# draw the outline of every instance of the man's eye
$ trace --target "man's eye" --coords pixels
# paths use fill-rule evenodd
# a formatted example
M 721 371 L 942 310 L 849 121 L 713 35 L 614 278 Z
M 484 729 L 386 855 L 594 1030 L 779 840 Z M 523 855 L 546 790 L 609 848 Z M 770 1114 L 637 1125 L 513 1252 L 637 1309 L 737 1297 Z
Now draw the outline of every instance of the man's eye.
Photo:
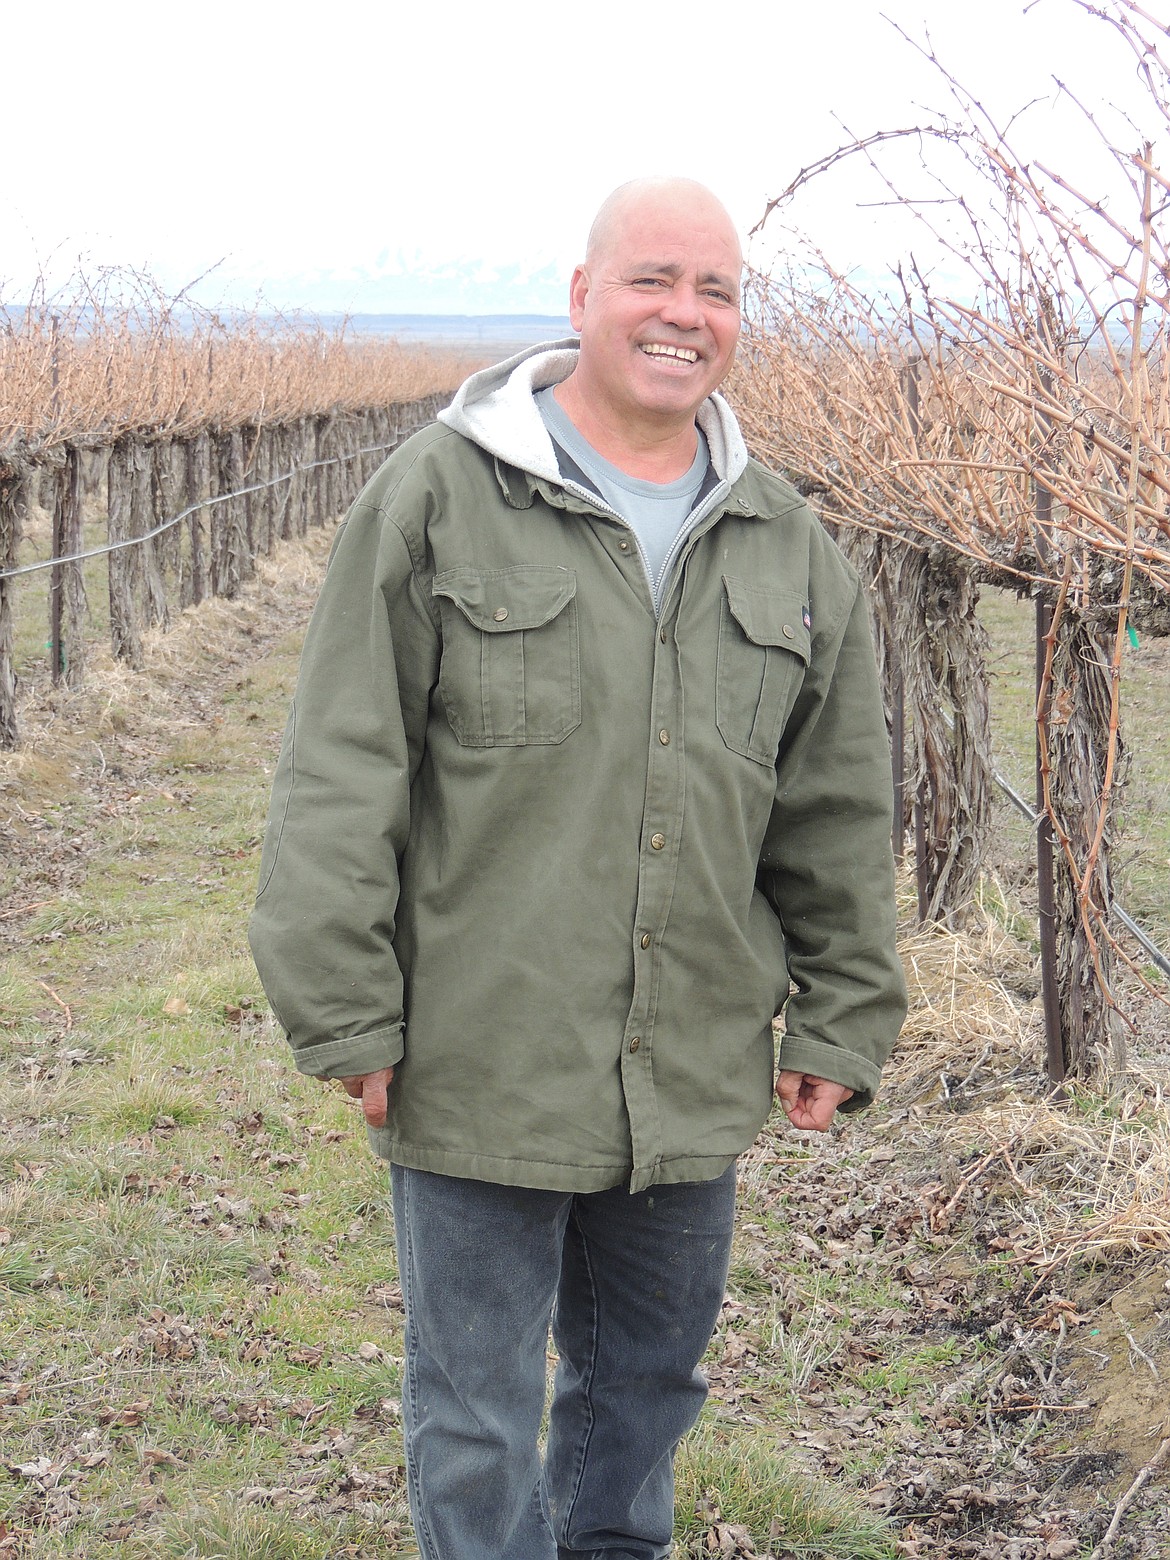
M 658 277 L 639 277 L 634 279 L 634 285 L 639 286 L 658 287 L 666 285 L 663 279 Z

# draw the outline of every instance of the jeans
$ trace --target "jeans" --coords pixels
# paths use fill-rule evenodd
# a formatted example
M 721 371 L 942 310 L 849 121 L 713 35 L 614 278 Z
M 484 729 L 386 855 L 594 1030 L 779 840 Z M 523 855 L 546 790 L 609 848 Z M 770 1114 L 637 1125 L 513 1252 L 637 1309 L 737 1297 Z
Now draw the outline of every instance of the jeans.
M 403 1407 L 409 1492 L 417 1539 L 424 1560 L 663 1560 L 672 1547 L 674 1450 L 699 1413 L 708 1389 L 698 1366 L 719 1315 L 727 1274 L 735 1205 L 735 1165 L 715 1181 L 657 1186 L 633 1196 L 622 1186 L 596 1193 L 570 1193 L 504 1186 L 392 1167 L 395 1226 L 406 1315 L 406 1354 Z M 550 1317 L 558 1358 L 542 1469 L 538 1443 L 544 1406 Z

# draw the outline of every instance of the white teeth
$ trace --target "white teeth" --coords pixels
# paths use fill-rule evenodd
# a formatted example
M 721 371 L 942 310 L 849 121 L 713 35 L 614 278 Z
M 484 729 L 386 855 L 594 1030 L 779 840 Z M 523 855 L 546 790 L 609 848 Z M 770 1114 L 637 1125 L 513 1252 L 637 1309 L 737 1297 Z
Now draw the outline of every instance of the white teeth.
M 694 350 L 666 344 L 647 344 L 642 347 L 643 351 L 649 355 L 658 355 L 677 359 L 685 362 L 692 363 L 697 362 L 699 354 Z

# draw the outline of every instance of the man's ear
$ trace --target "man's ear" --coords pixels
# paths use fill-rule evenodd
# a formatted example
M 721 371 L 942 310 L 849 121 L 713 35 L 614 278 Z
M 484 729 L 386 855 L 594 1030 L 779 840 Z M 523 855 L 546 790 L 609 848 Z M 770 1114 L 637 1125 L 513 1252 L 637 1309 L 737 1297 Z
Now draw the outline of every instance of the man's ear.
M 572 274 L 569 293 L 570 301 L 569 316 L 573 329 L 579 332 L 583 323 L 585 301 L 590 285 L 584 265 L 578 265 Z

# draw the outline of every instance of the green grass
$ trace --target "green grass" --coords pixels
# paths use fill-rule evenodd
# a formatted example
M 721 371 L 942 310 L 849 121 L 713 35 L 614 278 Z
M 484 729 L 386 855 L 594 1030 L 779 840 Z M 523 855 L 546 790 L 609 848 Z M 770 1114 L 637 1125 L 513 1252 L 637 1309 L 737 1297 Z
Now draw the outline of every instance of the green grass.
M 14 595 L 14 664 L 19 675 L 26 676 L 35 669 L 47 668 L 51 661 L 49 618 L 49 590 L 52 570 L 42 569 L 18 578 Z M 81 567 L 88 607 L 87 637 L 104 635 L 109 629 L 108 563 L 104 556 L 84 560 Z M 24 565 L 52 556 L 52 511 L 33 509 L 18 562 Z M 89 514 L 83 529 L 83 550 L 103 546 L 108 540 L 108 526 L 102 498 L 87 500 L 86 507 Z
M 320 1536 L 295 1516 L 268 1512 L 261 1507 L 226 1505 L 191 1511 L 166 1521 L 156 1547 L 140 1553 L 183 1560 L 285 1560 L 320 1560 Z M 346 1541 L 343 1527 L 337 1533 L 338 1543 Z
M 196 646 L 190 673 L 214 722 L 161 719 L 147 677 L 115 679 L 116 699 L 91 698 L 61 746 L 0 765 L 0 795 L 18 828 L 40 819 L 38 841 L 86 840 L 80 867 L 36 890 L 0 974 L 0 1515 L 25 1560 L 218 1559 L 385 1560 L 410 1544 L 400 1421 L 402 1334 L 385 1169 L 368 1153 L 354 1104 L 294 1072 L 243 942 L 272 764 L 294 674 L 297 633 L 292 626 L 243 669 L 223 677 L 214 644 Z M 698 1560 L 735 1528 L 766 1549 L 811 1560 L 893 1560 L 893 1530 L 865 1498 L 872 1485 L 889 1487 L 907 1440 L 939 1434 L 922 1415 L 945 1380 L 968 1427 L 985 1422 L 980 1336 L 952 1333 L 949 1312 L 926 1312 L 904 1269 L 952 1250 L 958 1230 L 932 1241 L 909 1187 L 938 1175 L 929 1147 L 898 1144 L 897 1163 L 875 1173 L 867 1155 L 884 1141 L 858 1122 L 833 1144 L 779 1136 L 746 1166 L 727 1306 L 707 1359 L 714 1389 L 705 1417 L 679 1453 L 677 1508 L 679 1560 Z M 873 1430 L 839 1434 L 831 1482 L 800 1437 L 834 1435 L 838 1416 L 873 1410 Z M 1035 1277 L 985 1253 L 970 1264 L 1005 1306 Z M 1016 1453 L 1009 1427 L 999 1432 L 1005 1468 Z
M 711 1553 L 706 1537 L 712 1530 L 720 1537 L 720 1527 L 745 1529 L 758 1553 L 780 1550 L 804 1560 L 893 1560 L 897 1553 L 889 1523 L 866 1507 L 857 1492 L 845 1484 L 818 1479 L 798 1464 L 790 1450 L 762 1433 L 725 1433 L 705 1422 L 682 1443 L 676 1465 L 676 1540 L 680 1560 L 699 1560 Z
M 148 769 L 120 785 L 80 786 L 36 763 L 10 771 L 5 789 L 55 831 L 93 837 L 85 871 L 24 921 L 22 941 L 0 975 L 0 1116 L 6 1124 L 0 1195 L 0 1357 L 23 1385 L 15 1402 L 0 1396 L 0 1518 L 35 1557 L 129 1555 L 318 1557 L 395 1554 L 409 1531 L 397 1410 L 401 1315 L 384 1300 L 395 1275 L 384 1171 L 367 1153 L 355 1110 L 339 1095 L 295 1074 L 266 1008 L 242 935 L 256 872 L 270 766 L 294 668 L 286 650 L 275 667 L 260 667 L 209 734 L 157 731 Z M 305 1407 L 313 1416 L 312 1440 L 341 1436 L 347 1455 L 303 1460 Z M 136 723 L 133 697 L 120 717 L 101 710 L 109 760 L 117 756 L 116 728 Z M 39 1483 L 38 1457 L 65 1467 Z M 86 780 L 83 742 L 74 763 Z
M 0 976 L 0 1114 L 7 1123 L 8 1183 L 0 1196 L 0 1357 L 15 1364 L 22 1394 L 0 1410 L 0 1518 L 37 1560 L 69 1556 L 270 1556 L 274 1560 L 394 1554 L 409 1538 L 399 1415 L 402 1343 L 385 1169 L 366 1152 L 356 1109 L 340 1094 L 294 1072 L 243 943 L 276 736 L 284 719 L 297 639 L 291 635 L 268 660 L 256 662 L 216 704 L 216 732 L 156 730 L 149 767 L 118 786 L 77 786 L 65 775 L 24 768 L 20 802 L 60 835 L 93 835 L 85 871 L 24 920 L 22 942 Z M 691 1442 L 680 1467 L 681 1532 L 699 1533 L 691 1489 L 717 1490 L 728 1521 L 749 1523 L 764 1536 L 782 1518 L 801 1554 L 884 1555 L 873 1519 L 852 1509 L 846 1495 L 780 1479 L 770 1455 L 727 1450 L 721 1430 Z M 825 1312 L 787 1323 L 746 1255 L 732 1282 L 754 1305 L 759 1348 L 751 1368 L 770 1391 L 775 1422 L 791 1423 L 795 1393 L 828 1362 L 836 1326 Z M 101 707 L 108 762 L 135 721 L 135 699 L 124 693 L 122 707 Z M 32 1471 L 40 1457 L 66 1466 L 42 1488 Z M 347 1451 L 333 1458 L 319 1448 L 333 1436 Z M 72 763 L 84 774 L 90 761 L 81 742 Z
M 1170 718 L 1170 641 L 1142 640 L 1136 648 L 1128 647 L 1123 665 L 1121 731 L 1129 757 L 1119 816 L 1119 838 L 1115 856 L 1115 890 L 1120 903 L 1165 951 L 1170 951 Z M 998 769 L 1024 798 L 1034 804 L 1035 610 L 1033 602 L 987 587 L 983 591 L 977 612 L 991 639 L 989 662 L 994 758 Z M 1001 797 L 997 803 L 997 817 L 1012 854 L 1020 861 L 1028 861 L 1034 850 L 1032 827 Z M 1003 914 L 1014 932 L 1017 911 L 1005 905 Z M 995 887 L 991 888 L 988 909 L 994 909 Z

